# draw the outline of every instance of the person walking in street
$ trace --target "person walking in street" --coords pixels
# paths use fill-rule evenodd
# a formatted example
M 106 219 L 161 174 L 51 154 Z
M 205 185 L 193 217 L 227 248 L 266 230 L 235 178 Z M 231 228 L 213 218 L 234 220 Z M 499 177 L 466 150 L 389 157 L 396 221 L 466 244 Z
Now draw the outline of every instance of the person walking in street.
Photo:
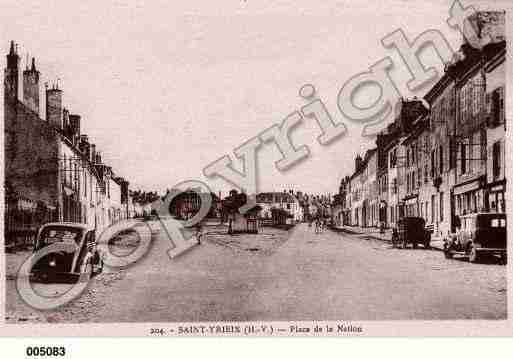
M 203 234 L 201 222 L 196 225 L 196 239 L 199 245 L 201 245 L 201 241 Z

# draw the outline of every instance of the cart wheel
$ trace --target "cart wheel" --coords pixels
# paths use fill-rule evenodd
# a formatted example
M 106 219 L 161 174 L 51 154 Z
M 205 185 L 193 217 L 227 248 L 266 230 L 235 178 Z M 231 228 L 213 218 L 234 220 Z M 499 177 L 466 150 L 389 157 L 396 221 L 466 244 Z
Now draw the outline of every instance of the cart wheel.
M 507 263 L 507 254 L 502 254 L 501 256 L 501 260 L 502 264 L 506 265 Z
M 412 247 L 413 245 L 413 249 L 417 249 L 418 245 L 419 244 L 415 241 L 414 240 Z
M 426 241 L 424 244 L 424 249 L 428 249 L 432 248 L 430 246 L 430 241 Z

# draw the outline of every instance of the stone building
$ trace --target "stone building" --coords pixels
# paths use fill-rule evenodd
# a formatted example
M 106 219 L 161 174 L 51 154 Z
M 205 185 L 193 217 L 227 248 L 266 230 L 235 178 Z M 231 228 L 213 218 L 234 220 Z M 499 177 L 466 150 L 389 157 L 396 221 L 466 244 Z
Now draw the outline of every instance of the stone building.
M 126 185 L 124 179 L 114 176 L 112 169 L 104 164 L 94 144 L 89 143 L 88 136 L 80 133 L 81 117 L 70 113 L 62 104 L 62 90 L 56 85 L 45 89 L 45 118 L 40 117 L 40 75 L 34 58 L 22 73 L 23 80 L 22 98 L 19 98 L 19 70 L 20 60 L 15 43 L 11 42 L 4 74 L 4 133 L 6 217 L 6 243 L 20 236 L 27 237 L 33 236 L 38 226 L 48 221 L 68 221 L 85 223 L 100 231 L 114 221 L 121 219 L 126 212 L 127 198 L 121 198 L 121 187 Z
M 264 219 L 271 219 L 273 210 L 280 209 L 286 212 L 291 220 L 298 222 L 303 221 L 303 207 L 301 206 L 299 201 L 293 193 L 284 191 L 285 192 L 262 192 L 257 194 L 256 198 L 256 202 L 261 208 L 260 216 Z

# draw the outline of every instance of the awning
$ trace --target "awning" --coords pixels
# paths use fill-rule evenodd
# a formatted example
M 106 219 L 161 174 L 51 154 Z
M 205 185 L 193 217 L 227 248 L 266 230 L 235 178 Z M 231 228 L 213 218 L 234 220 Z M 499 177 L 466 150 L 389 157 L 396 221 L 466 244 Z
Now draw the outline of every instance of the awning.
M 407 205 L 416 204 L 418 201 L 417 202 L 418 196 L 414 196 L 416 197 L 410 198 L 405 200 L 405 204 Z
M 474 180 L 474 181 L 455 187 L 454 188 L 454 192 L 453 190 L 454 195 L 458 195 L 463 193 L 479 189 L 480 187 L 480 180 Z
M 490 192 L 498 192 L 505 191 L 505 186 L 503 185 L 496 185 L 490 188 Z

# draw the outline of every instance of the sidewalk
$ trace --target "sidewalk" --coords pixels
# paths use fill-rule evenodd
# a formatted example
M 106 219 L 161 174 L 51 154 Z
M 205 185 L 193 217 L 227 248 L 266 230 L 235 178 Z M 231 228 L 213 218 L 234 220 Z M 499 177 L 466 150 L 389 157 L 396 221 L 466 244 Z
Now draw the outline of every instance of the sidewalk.
M 332 226 L 331 229 L 335 231 L 345 232 L 351 235 L 355 235 L 361 238 L 370 239 L 374 239 L 379 240 L 386 241 L 391 243 L 392 229 L 385 229 L 383 234 L 380 232 L 379 228 L 375 227 L 369 227 L 347 226 Z M 430 245 L 432 249 L 439 250 L 443 250 L 443 240 L 439 237 L 432 237 L 431 240 Z

